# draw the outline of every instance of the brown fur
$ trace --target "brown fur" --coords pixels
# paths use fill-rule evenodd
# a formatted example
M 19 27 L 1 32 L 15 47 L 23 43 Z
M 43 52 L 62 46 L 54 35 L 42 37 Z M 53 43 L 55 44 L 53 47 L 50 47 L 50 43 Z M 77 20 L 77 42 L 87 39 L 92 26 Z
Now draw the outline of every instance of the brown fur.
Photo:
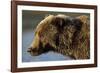
M 89 32 L 90 34 L 89 30 L 90 32 L 89 26 L 89 22 L 88 17 L 84 15 L 76 17 L 77 18 L 72 18 L 68 16 L 64 15 L 59 15 L 53 16 L 55 15 L 50 15 L 47 17 L 38 24 L 36 29 L 35 32 L 35 37 L 33 41 L 29 50 L 27 51 L 31 52 L 32 55 L 39 55 L 46 52 L 51 51 L 58 52 L 64 55 L 68 55 L 74 58 L 75 59 L 88 59 L 90 56 L 90 52 L 88 51 L 90 51 L 89 47 L 90 49 L 90 39 L 89 41 L 90 37 L 90 36 Z

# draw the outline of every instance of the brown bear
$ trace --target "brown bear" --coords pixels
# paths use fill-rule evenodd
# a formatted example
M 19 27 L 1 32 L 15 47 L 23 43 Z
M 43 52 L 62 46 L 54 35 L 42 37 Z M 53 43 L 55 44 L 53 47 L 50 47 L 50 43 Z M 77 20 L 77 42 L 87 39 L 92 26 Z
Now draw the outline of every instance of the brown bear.
M 67 55 L 75 59 L 89 59 L 90 57 L 90 34 L 89 21 L 88 16 L 84 15 L 83 15 L 76 17 L 72 17 L 61 14 L 57 14 L 59 15 L 50 15 L 43 19 L 37 26 L 35 30 L 35 38 L 34 38 L 32 43 L 30 47 L 28 48 L 28 52 L 30 52 L 32 56 L 33 55 L 39 55 L 43 53 L 45 53 L 49 51 L 52 51 L 60 53 L 64 55 Z

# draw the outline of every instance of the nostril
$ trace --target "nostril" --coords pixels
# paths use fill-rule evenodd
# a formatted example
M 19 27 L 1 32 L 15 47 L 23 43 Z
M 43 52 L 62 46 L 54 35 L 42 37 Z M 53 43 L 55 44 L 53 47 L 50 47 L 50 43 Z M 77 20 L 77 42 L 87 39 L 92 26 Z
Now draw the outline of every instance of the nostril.
M 32 51 L 32 47 L 28 48 L 27 52 L 31 52 Z

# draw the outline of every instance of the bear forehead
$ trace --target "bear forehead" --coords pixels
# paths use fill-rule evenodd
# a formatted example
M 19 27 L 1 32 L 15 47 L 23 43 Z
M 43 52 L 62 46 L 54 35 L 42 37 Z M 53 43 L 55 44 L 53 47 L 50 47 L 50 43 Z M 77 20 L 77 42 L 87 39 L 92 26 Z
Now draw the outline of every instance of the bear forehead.
M 59 14 L 54 17 L 57 17 L 65 19 L 71 17 L 63 14 Z

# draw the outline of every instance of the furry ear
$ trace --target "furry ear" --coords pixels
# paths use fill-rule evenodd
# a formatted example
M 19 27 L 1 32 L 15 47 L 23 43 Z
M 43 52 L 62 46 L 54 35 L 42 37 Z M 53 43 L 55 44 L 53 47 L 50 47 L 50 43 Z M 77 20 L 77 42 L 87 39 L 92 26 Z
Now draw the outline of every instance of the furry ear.
M 90 29 L 87 27 L 91 26 L 89 24 L 89 17 L 86 15 L 82 15 L 77 17 L 76 18 L 80 20 L 82 20 L 80 21 L 84 24 L 82 24 L 82 28 L 85 28 L 81 30 L 88 29 Z
M 83 15 L 76 17 L 76 18 L 81 20 L 84 24 L 88 23 L 88 16 L 84 15 Z

